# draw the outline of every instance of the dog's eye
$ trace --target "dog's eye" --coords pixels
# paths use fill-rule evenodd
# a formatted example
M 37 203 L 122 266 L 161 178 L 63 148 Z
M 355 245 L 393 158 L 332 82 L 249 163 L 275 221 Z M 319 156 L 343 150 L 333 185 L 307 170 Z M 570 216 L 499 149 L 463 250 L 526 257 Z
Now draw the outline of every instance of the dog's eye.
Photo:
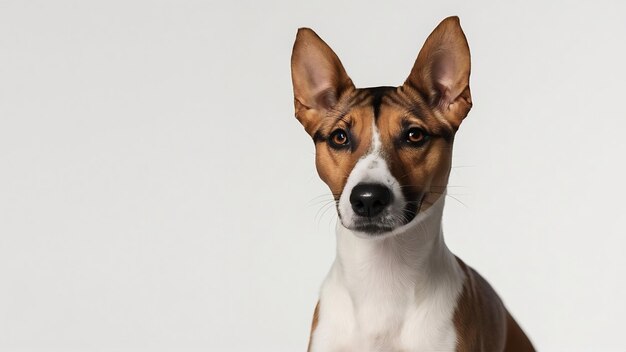
M 409 129 L 406 133 L 406 142 L 414 146 L 421 146 L 428 140 L 429 136 L 426 132 L 421 129 L 421 128 L 414 127 Z
M 339 129 L 332 132 L 332 133 L 329 137 L 329 142 L 330 146 L 337 149 L 342 148 L 348 146 L 350 141 L 349 140 L 348 134 L 345 130 L 341 129 Z

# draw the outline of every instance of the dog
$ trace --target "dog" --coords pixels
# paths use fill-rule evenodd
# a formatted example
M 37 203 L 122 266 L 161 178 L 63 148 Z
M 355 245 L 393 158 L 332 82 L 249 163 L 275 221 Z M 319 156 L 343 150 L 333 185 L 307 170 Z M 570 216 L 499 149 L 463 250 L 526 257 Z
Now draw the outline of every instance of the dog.
M 315 143 L 317 172 L 332 192 L 338 213 L 336 258 L 322 286 L 314 313 L 308 352 L 429 351 L 534 351 L 534 347 L 490 285 L 479 274 L 450 252 L 444 241 L 441 223 L 455 134 L 472 106 L 469 83 L 470 71 L 470 50 L 458 17 L 450 17 L 443 20 L 427 38 L 406 81 L 399 87 L 356 88 L 336 54 L 313 30 L 304 27 L 298 30 L 291 58 L 295 116 Z

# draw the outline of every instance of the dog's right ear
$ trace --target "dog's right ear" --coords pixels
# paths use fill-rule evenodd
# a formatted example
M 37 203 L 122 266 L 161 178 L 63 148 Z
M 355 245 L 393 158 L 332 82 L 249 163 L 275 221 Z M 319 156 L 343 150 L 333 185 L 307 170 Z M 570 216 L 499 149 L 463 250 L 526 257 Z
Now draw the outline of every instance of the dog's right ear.
M 291 57 L 291 69 L 294 94 L 295 113 L 296 117 L 303 125 L 309 134 L 313 134 L 317 125 L 321 119 L 338 101 L 342 93 L 354 88 L 353 84 L 336 54 L 332 50 L 314 31 L 308 28 L 300 28 L 297 33 Z

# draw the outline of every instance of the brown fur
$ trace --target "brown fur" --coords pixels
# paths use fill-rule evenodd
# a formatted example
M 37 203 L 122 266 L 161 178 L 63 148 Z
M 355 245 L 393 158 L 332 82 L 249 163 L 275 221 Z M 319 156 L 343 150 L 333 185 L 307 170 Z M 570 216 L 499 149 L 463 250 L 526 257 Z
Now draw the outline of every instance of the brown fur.
M 328 143 L 316 143 L 316 168 L 321 179 L 328 185 L 337 200 L 344 187 L 350 172 L 357 162 L 367 151 L 370 147 L 372 135 L 372 131 L 371 127 L 373 119 L 369 107 L 365 105 L 351 108 L 347 114 L 341 118 L 331 115 L 322 120 L 316 132 L 325 136 L 329 135 L 335 130 L 339 128 L 350 130 L 355 137 L 351 141 L 354 145 L 354 151 L 348 153 L 344 151 L 336 151 L 329 147 Z
M 508 312 L 500 299 L 489 283 L 470 267 L 461 260 L 457 258 L 459 264 L 466 276 L 463 291 L 457 305 L 454 317 L 458 341 L 457 352 L 488 352 L 493 351 L 516 352 L 530 352 L 535 351 L 530 341 Z
M 446 187 L 451 166 L 453 140 L 456 132 L 472 106 L 469 84 L 471 53 L 457 17 L 449 17 L 440 23 L 426 41 L 405 83 L 399 87 L 355 88 L 339 59 L 329 46 L 310 29 L 299 29 L 292 53 L 292 72 L 295 114 L 316 144 L 316 165 L 319 176 L 329 187 L 335 199 L 339 199 L 351 171 L 360 158 L 367 153 L 371 146 L 373 123 L 378 129 L 382 145 L 382 153 L 392 174 L 400 184 L 406 199 L 418 204 L 416 211 L 424 211 L 439 198 Z M 467 278 L 454 318 L 459 338 L 457 350 L 462 352 L 477 351 L 534 351 L 528 339 L 506 310 L 497 295 L 485 280 L 459 260 Z M 406 145 L 406 130 L 418 127 L 429 135 L 428 141 L 420 147 Z M 329 136 L 340 128 L 351 136 L 349 148 L 335 149 L 330 146 Z M 319 301 L 314 314 L 311 334 L 318 324 Z
M 387 160 L 391 172 L 402 186 L 407 199 L 423 199 L 421 210 L 426 210 L 443 192 L 447 183 L 451 163 L 452 153 L 451 153 L 454 131 L 446 121 L 438 117 L 436 113 L 429 109 L 421 96 L 414 93 L 410 87 L 402 86 L 383 97 L 377 125 L 382 141 L 384 154 Z M 430 141 L 421 148 L 414 148 L 403 146 L 397 146 L 398 137 L 401 133 L 402 125 L 421 128 L 429 133 Z

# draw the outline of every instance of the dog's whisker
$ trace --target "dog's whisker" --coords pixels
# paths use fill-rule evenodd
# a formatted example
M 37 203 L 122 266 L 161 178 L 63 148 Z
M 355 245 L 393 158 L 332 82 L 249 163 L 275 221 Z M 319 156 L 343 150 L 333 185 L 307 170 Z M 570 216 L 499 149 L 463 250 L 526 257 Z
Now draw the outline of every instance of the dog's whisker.
M 462 205 L 466 208 L 469 208 L 466 204 L 459 199 L 452 195 L 448 194 L 446 194 L 446 196 L 451 198 L 452 199 L 453 199 Z
M 332 205 L 336 203 L 334 202 L 328 202 L 320 207 L 316 213 L 314 220 L 317 224 L 318 228 L 319 227 L 319 223 L 323 217 L 323 216 L 328 209 L 332 208 Z

